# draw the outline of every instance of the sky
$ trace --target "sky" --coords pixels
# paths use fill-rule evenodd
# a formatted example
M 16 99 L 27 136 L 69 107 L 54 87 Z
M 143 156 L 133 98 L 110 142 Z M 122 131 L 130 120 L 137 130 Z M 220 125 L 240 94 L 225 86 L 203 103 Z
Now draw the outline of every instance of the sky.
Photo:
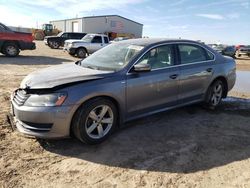
M 143 24 L 143 36 L 154 37 L 180 38 L 199 40 L 209 43 L 238 44 L 250 44 L 250 0 L 174 0 L 96 0 L 32 0 L 0 0 L 0 21 L 8 26 L 39 27 L 44 23 L 48 23 L 52 20 L 59 20 L 69 18 L 104 15 L 117 14 Z

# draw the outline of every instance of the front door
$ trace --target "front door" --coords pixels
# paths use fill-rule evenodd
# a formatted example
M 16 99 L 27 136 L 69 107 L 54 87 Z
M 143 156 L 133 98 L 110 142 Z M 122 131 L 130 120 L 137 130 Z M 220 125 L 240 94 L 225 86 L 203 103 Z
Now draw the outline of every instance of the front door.
M 103 47 L 103 43 L 102 38 L 101 36 L 94 36 L 94 37 L 91 42 L 91 46 L 90 44 L 88 48 L 89 53 L 93 53 L 98 50 L 102 48 Z
M 173 106 L 173 105 L 177 104 L 179 89 L 179 68 L 173 65 L 175 64 L 174 55 L 174 51 L 172 45 L 162 45 L 164 46 L 157 47 L 150 50 L 139 60 L 137 64 L 149 64 L 151 67 L 151 71 L 145 72 L 134 72 L 132 68 L 127 76 L 127 86 L 126 90 L 127 102 L 127 111 L 128 119 L 133 118 L 133 116 L 136 116 Z

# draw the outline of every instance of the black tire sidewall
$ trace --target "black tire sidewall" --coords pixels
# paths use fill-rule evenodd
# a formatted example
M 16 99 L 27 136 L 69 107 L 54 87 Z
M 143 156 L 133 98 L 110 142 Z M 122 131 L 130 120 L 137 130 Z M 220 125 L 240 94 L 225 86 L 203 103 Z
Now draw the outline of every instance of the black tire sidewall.
M 222 81 L 221 80 L 217 80 L 213 83 L 212 83 L 207 92 L 206 97 L 205 104 L 207 108 L 211 109 L 215 109 L 221 102 L 223 95 L 224 90 L 225 92 L 225 87 Z M 218 85 L 219 83 L 222 87 L 222 95 L 220 100 L 218 104 L 214 106 L 211 101 L 212 93 L 213 95 L 213 90 L 216 85 Z
M 101 98 L 99 98 L 90 101 L 84 104 L 79 108 L 77 113 L 76 114 L 76 120 L 74 124 L 73 125 L 73 132 L 74 134 L 79 140 L 88 144 L 98 144 L 102 142 L 107 139 L 112 132 L 116 129 L 118 120 L 118 114 L 116 106 L 109 100 Z M 91 110 L 100 105 L 107 105 L 112 109 L 114 117 L 114 121 L 112 126 L 108 133 L 103 137 L 99 139 L 94 139 L 90 137 L 89 136 L 86 131 L 85 126 L 86 119 L 91 111 Z
M 49 46 L 53 49 L 58 49 L 60 46 L 59 42 L 55 41 L 53 42 L 51 42 L 51 46 Z M 54 46 L 54 44 L 57 44 L 57 46 Z
M 3 50 L 4 54 L 9 57 L 15 57 L 19 55 L 20 51 L 17 45 L 13 43 L 6 43 L 5 45 L 4 43 Z M 7 47 L 8 47 L 11 46 L 15 48 L 16 49 L 16 53 L 13 55 L 9 54 L 7 51 Z
M 86 50 L 82 48 L 81 48 L 77 50 L 77 57 L 82 58 L 86 58 L 86 54 L 87 54 Z M 81 50 L 84 54 L 82 57 L 80 54 Z

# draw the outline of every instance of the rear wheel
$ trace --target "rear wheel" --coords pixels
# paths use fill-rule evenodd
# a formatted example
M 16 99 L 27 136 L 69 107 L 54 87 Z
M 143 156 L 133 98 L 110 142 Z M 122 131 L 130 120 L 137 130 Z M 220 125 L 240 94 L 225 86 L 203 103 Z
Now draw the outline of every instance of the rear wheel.
M 117 123 L 118 115 L 116 106 L 109 100 L 101 98 L 98 98 L 93 100 L 89 101 L 81 106 L 76 113 L 73 120 L 72 127 L 73 134 L 81 141 L 90 144 L 97 144 L 103 142 L 115 129 Z
M 207 108 L 211 109 L 215 109 L 220 103 L 222 99 L 224 90 L 225 88 L 223 82 L 220 80 L 216 80 L 209 88 L 206 95 L 205 106 Z
M 18 47 L 15 43 L 6 43 L 5 45 L 4 43 L 3 50 L 3 54 L 5 54 L 5 55 L 10 57 L 14 57 L 18 55 L 19 55 L 20 51 Z
M 83 48 L 79 48 L 76 53 L 77 55 L 77 57 L 82 58 L 86 58 L 86 54 L 87 54 L 86 50 Z

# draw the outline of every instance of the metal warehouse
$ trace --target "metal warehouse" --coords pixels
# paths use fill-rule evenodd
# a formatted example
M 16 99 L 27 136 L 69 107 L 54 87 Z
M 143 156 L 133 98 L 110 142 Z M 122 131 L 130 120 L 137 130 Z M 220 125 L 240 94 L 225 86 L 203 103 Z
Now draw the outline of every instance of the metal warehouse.
M 126 34 L 130 34 L 135 37 L 137 38 L 141 38 L 142 36 L 143 24 L 134 21 L 118 15 L 106 15 L 102 16 L 95 16 L 85 17 L 70 19 L 51 21 L 50 22 L 54 27 L 64 32 L 75 32 L 94 33 L 109 33 Z

